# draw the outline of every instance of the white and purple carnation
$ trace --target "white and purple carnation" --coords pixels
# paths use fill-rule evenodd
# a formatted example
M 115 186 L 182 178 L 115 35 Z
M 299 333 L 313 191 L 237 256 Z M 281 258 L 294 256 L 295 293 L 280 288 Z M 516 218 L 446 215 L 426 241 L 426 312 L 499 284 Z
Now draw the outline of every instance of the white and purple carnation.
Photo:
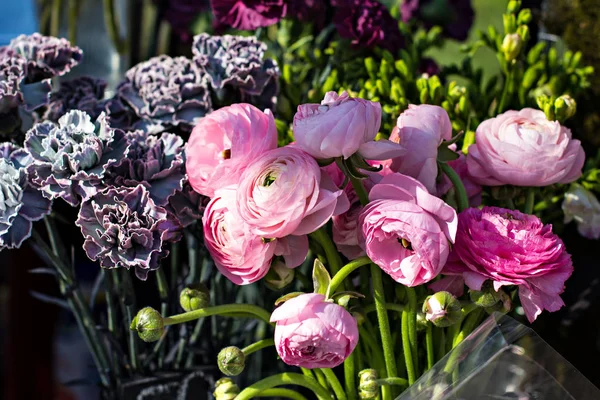
M 99 261 L 102 268 L 135 268 L 136 276 L 142 280 L 146 280 L 149 271 L 158 269 L 160 260 L 166 257 L 170 253 L 166 248 L 167 243 L 178 241 L 181 237 L 181 227 L 178 222 L 171 218 L 165 209 L 155 204 L 146 188 L 142 184 L 135 187 L 111 188 L 98 193 L 82 202 L 78 217 L 75 223 L 81 230 L 85 240 L 83 247 L 90 260 Z
M 210 200 L 209 198 L 200 194 L 194 190 L 186 180 L 182 190 L 176 192 L 173 196 L 169 197 L 168 204 L 164 207 L 175 216 L 183 227 L 186 227 L 201 219 L 205 209 Z
M 51 94 L 44 118 L 56 122 L 63 115 L 69 111 L 74 110 L 79 110 L 85 112 L 93 119 L 97 119 L 104 109 L 105 105 L 103 100 L 107 83 L 103 80 L 87 76 L 83 76 L 70 80 L 61 82 L 59 89 Z
M 108 124 L 103 113 L 94 123 L 87 114 L 81 111 L 75 110 L 69 112 L 59 119 L 58 124 L 51 122 L 44 122 L 36 125 L 26 133 L 25 148 L 34 160 L 28 167 L 28 172 L 32 183 L 41 190 L 46 197 L 52 199 L 61 198 L 75 207 L 80 201 L 79 197 L 84 199 L 94 194 L 97 190 L 96 186 L 100 183 L 109 167 L 121 163 L 128 152 L 128 143 L 125 133 L 118 129 L 112 129 Z

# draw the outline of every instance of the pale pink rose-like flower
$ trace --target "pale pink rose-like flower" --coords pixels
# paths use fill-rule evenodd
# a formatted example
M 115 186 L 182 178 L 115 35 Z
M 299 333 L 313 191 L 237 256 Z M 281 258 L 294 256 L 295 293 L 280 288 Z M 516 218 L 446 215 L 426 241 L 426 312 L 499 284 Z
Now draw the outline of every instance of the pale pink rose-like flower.
M 416 286 L 430 281 L 440 273 L 446 262 L 450 251 L 450 243 L 454 242 L 457 224 L 457 216 L 455 210 L 440 199 L 430 194 L 422 184 L 413 178 L 397 173 L 385 177 L 372 188 L 369 195 L 370 203 L 364 208 L 359 217 L 359 227 L 358 232 L 360 244 L 370 258 L 396 281 L 407 286 Z
M 189 177 L 189 182 L 195 191 L 208 197 L 213 197 L 215 190 L 232 184 L 236 184 L 243 171 L 252 159 L 265 152 L 277 147 L 277 133 L 273 116 L 269 109 L 264 112 L 249 104 L 234 104 L 213 112 L 200 120 L 193 130 L 186 146 L 186 170 Z
M 291 235 L 304 235 L 313 232 L 325 224 L 331 217 L 347 210 L 349 206 L 347 198 L 343 191 L 336 187 L 329 175 L 322 172 L 317 163 L 310 155 L 294 146 L 287 146 L 268 151 L 252 161 L 241 177 L 237 194 L 237 209 L 241 218 L 255 235 L 270 239 L 281 238 Z
M 562 208 L 565 217 L 563 222 L 568 223 L 572 221 L 576 221 L 578 232 L 584 237 L 590 239 L 600 239 L 600 203 L 594 194 L 579 184 L 574 183 L 566 193 L 562 204 Z
M 341 364 L 352 352 L 358 343 L 359 335 L 357 322 L 347 310 L 341 306 L 332 302 L 325 301 L 325 295 L 310 293 L 298 296 L 287 301 L 273 312 L 271 316 L 271 321 L 276 323 L 274 336 L 276 349 L 281 358 L 286 364 L 306 368 L 332 368 Z
M 467 286 L 474 290 L 480 290 L 486 280 L 491 279 L 495 290 L 506 285 L 517 285 L 522 306 L 529 321 L 533 322 L 543 310 L 556 311 L 564 305 L 560 295 L 564 290 L 565 282 L 573 272 L 571 257 L 567 252 L 561 239 L 553 233 L 551 225 L 545 225 L 536 216 L 524 214 L 518 211 L 494 207 L 483 207 L 482 209 L 470 208 L 460 213 L 454 251 L 442 273 L 462 275 Z
M 226 277 L 234 283 L 240 285 L 250 284 L 259 280 L 265 276 L 269 270 L 272 260 L 275 255 L 283 256 L 287 266 L 291 268 L 296 267 L 303 262 L 308 251 L 308 239 L 304 236 L 292 236 L 272 241 L 265 241 L 259 236 L 252 234 L 247 227 L 235 212 L 235 199 L 236 186 L 230 186 L 217 191 L 214 197 L 207 206 L 203 218 L 204 242 L 218 270 Z
M 438 173 L 437 159 L 438 155 L 438 148 L 441 143 L 452 138 L 452 126 L 447 112 L 442 108 L 438 106 L 422 104 L 423 105 L 412 105 L 398 117 L 397 124 L 390 136 L 390 140 L 400 144 L 408 150 L 404 156 L 394 158 L 391 167 L 394 171 L 413 177 L 422 183 L 430 193 L 436 194 L 436 181 Z
M 383 160 L 404 154 L 405 150 L 399 145 L 388 140 L 374 140 L 380 128 L 382 111 L 380 104 L 359 98 L 351 98 L 345 90 L 340 96 L 335 92 L 328 92 L 320 104 L 307 104 L 299 105 L 293 121 L 294 136 L 298 147 L 318 159 L 324 159 L 338 157 L 348 158 L 357 152 L 365 159 Z
M 581 176 L 585 155 L 579 141 L 572 139 L 571 131 L 556 121 L 549 121 L 542 111 L 528 108 L 517 111 L 508 111 L 481 123 L 476 131 L 476 143 L 470 146 L 467 162 L 469 172 L 475 181 L 483 185 L 496 186 L 508 184 L 518 186 L 547 186 L 557 183 L 569 183 Z

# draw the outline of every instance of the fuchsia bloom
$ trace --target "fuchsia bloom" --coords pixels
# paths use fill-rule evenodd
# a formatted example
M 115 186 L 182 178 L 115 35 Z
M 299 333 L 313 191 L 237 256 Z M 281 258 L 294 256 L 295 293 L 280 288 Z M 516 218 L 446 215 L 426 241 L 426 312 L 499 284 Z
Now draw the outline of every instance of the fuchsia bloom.
M 341 364 L 352 352 L 358 343 L 359 335 L 357 323 L 350 313 L 341 306 L 331 302 L 326 302 L 324 295 L 311 293 L 301 295 L 287 301 L 272 313 L 271 322 L 276 322 L 275 335 L 275 346 L 280 357 L 287 364 L 307 368 L 332 368 Z
M 452 126 L 447 112 L 441 107 L 422 104 L 424 105 L 409 105 L 409 108 L 400 115 L 397 121 L 397 125 L 393 130 L 390 136 L 390 140 L 399 144 L 408 149 L 407 154 L 394 159 L 391 168 L 395 171 L 413 177 L 422 183 L 432 195 L 436 193 L 436 179 L 438 174 L 437 159 L 439 146 L 443 140 L 450 140 L 452 136 Z
M 519 111 L 509 111 L 481 123 L 476 132 L 476 143 L 470 146 L 467 160 L 469 172 L 477 182 L 483 185 L 496 186 L 508 184 L 518 186 L 533 186 L 540 187 L 558 183 L 571 183 L 579 177 L 585 160 L 585 154 L 578 139 L 573 141 L 571 131 L 556 121 L 549 121 L 542 111 L 526 108 Z
M 324 159 L 338 157 L 348 158 L 357 152 L 366 159 L 381 160 L 399 156 L 405 153 L 404 149 L 400 146 L 387 140 L 374 141 L 381 125 L 381 107 L 379 103 L 357 98 L 351 98 L 346 91 L 339 95 L 334 92 L 328 92 L 320 104 L 306 104 L 300 105 L 294 117 L 293 128 L 297 146 L 317 159 Z
M 281 238 L 290 235 L 303 235 L 313 232 L 325 224 L 331 217 L 347 210 L 349 206 L 348 201 L 343 191 L 335 186 L 328 174 L 322 172 L 317 163 L 311 156 L 296 147 L 288 146 L 268 151 L 251 162 L 242 175 L 237 192 L 237 209 L 241 218 L 255 235 L 270 239 Z
M 371 202 L 364 208 L 359 217 L 359 239 L 361 246 L 370 258 L 396 281 L 405 285 L 413 287 L 430 281 L 440 273 L 446 262 L 450 251 L 450 243 L 454 242 L 457 224 L 457 216 L 455 210 L 438 198 L 428 193 L 425 187 L 413 178 L 396 173 L 385 177 L 371 189 L 369 196 Z
M 471 289 L 480 290 L 482 285 L 486 280 L 491 279 L 496 290 L 505 285 L 518 285 L 521 303 L 530 322 L 533 322 L 544 309 L 553 312 L 561 308 L 564 304 L 560 296 L 564 289 L 564 284 L 573 272 L 571 257 L 567 252 L 561 239 L 552 232 L 552 226 L 543 224 L 536 216 L 524 214 L 518 211 L 494 207 L 483 207 L 483 209 L 470 208 L 460 213 L 454 253 L 444 270 L 444 274 L 461 274 Z
M 286 15 L 287 9 L 287 3 L 283 0 L 211 0 L 211 5 L 214 16 L 214 24 L 217 29 L 222 29 L 228 27 L 243 30 L 254 30 L 260 27 L 265 27 L 276 23 Z
M 193 130 L 186 147 L 186 169 L 191 186 L 199 193 L 209 197 L 213 197 L 215 190 L 232 184 L 236 184 L 243 171 L 249 164 L 251 160 L 266 151 L 277 147 L 277 134 L 273 116 L 269 110 L 263 112 L 249 104 L 234 104 L 213 112 L 200 120 Z

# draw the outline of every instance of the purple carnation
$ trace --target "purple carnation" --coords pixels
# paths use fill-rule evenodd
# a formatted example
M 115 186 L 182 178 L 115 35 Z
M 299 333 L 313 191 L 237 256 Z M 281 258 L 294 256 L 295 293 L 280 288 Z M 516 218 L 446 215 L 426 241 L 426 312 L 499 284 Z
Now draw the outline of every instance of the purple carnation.
M 451 38 L 462 41 L 466 40 L 471 27 L 473 24 L 475 14 L 470 0 L 404 0 L 401 6 L 401 12 L 403 21 L 408 22 L 414 19 L 422 21 L 427 29 L 437 25 L 441 26 L 445 35 Z
M 175 216 L 184 228 L 201 219 L 204 213 L 205 208 L 210 200 L 208 197 L 201 195 L 191 188 L 188 182 L 185 182 L 182 190 L 175 193 L 173 196 L 169 197 L 169 203 L 164 207 Z
M 24 79 L 26 72 L 26 60 L 9 49 L 2 49 L 0 52 L 0 114 L 6 113 L 22 104 L 23 100 L 22 94 L 19 89 L 20 82 Z
M 26 166 L 31 162 L 31 158 L 25 150 L 10 143 L 0 143 L 0 251 L 6 248 L 11 249 L 18 248 L 31 234 L 32 222 L 42 218 L 50 212 L 52 204 L 51 200 L 44 198 L 38 190 L 31 186 L 27 178 Z
M 226 27 L 230 27 L 241 30 L 254 30 L 260 27 L 264 27 L 275 24 L 286 15 L 287 5 L 285 0 L 211 0 L 211 6 L 213 11 L 215 28 L 222 29 Z
M 130 106 L 140 120 L 134 123 L 134 129 L 147 130 L 152 133 L 160 133 L 171 127 L 178 127 L 185 131 L 190 130 L 200 118 L 211 111 L 211 103 L 208 89 L 201 73 L 193 65 L 192 61 L 184 57 L 171 57 L 162 55 L 136 65 L 126 73 L 126 79 L 117 89 L 119 97 Z
M 222 36 L 213 36 L 203 33 L 195 37 L 193 46 L 194 60 L 202 73 L 206 75 L 211 86 L 215 91 L 219 99 L 235 96 L 227 103 L 238 102 L 249 102 L 260 108 L 274 108 L 279 88 L 278 83 L 280 72 L 276 62 L 268 58 L 263 58 L 268 47 L 254 37 L 247 37 L 226 35 Z
M 386 7 L 376 0 L 336 0 L 334 4 L 336 7 L 336 12 L 334 16 L 334 23 L 340 35 L 345 38 L 352 39 L 352 44 L 363 47 L 372 47 L 377 46 L 388 50 L 394 52 L 404 46 L 404 39 L 398 27 L 398 21 L 393 18 Z
M 103 101 L 105 90 L 107 85 L 105 81 L 91 77 L 83 76 L 67 81 L 61 82 L 59 90 L 55 92 L 51 93 L 49 103 L 44 118 L 56 122 L 62 115 L 71 110 L 79 110 L 85 112 L 93 119 L 97 119 L 105 107 Z
M 139 124 L 140 119 L 132 108 L 124 101 L 118 94 L 103 102 L 104 112 L 106 113 L 110 126 L 114 128 L 118 128 L 127 131 L 131 131 L 135 130 L 134 125 Z
M 108 124 L 103 113 L 94 123 L 86 113 L 76 110 L 69 112 L 59 119 L 58 124 L 48 121 L 36 125 L 26 134 L 25 147 L 34 161 L 27 167 L 32 183 L 41 189 L 46 197 L 53 199 L 60 197 L 75 207 L 79 202 L 78 195 L 85 199 L 96 192 L 96 187 L 103 177 L 107 168 L 118 163 L 122 162 L 128 150 L 128 143 L 124 132 L 118 129 L 112 129 Z
M 187 41 L 191 38 L 190 31 L 190 26 L 199 13 L 203 12 L 209 8 L 209 0 L 168 0 L 166 3 L 164 13 L 164 19 L 168 21 L 173 29 L 179 36 L 182 40 Z
M 169 218 L 167 211 L 154 203 L 145 187 L 140 185 L 133 188 L 112 188 L 99 192 L 82 203 L 76 223 L 80 228 L 85 239 L 83 248 L 90 259 L 95 261 L 99 260 L 102 268 L 116 268 L 123 267 L 128 269 L 134 266 L 137 278 L 146 281 L 149 271 L 158 269 L 160 260 L 169 254 L 165 244 L 181 239 L 181 226 L 175 221 Z
M 109 167 L 102 182 L 102 186 L 111 186 L 120 187 L 124 186 L 133 187 L 142 184 L 149 192 L 150 196 L 155 203 L 160 206 L 166 205 L 169 198 L 176 192 L 182 190 L 185 179 L 185 166 L 183 142 L 183 138 L 171 133 L 164 133 L 159 137 L 155 136 L 143 131 L 127 132 L 127 138 L 130 144 L 129 151 L 126 157 L 121 164 Z
M 38 82 L 46 79 L 64 75 L 68 72 L 81 61 L 83 54 L 82 50 L 76 46 L 72 46 L 67 39 L 48 36 L 44 36 L 38 33 L 28 35 L 21 35 L 11 41 L 9 47 L 26 59 L 28 64 L 27 71 L 27 82 Z

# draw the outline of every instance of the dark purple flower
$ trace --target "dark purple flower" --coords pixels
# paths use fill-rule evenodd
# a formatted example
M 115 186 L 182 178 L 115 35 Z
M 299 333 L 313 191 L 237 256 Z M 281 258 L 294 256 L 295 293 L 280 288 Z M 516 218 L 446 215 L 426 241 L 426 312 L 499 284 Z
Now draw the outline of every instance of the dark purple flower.
M 5 48 L 0 51 L 0 114 L 4 114 L 17 107 L 23 103 L 23 96 L 19 89 L 20 82 L 25 78 L 27 61 L 22 57 L 10 49 Z
M 260 27 L 265 27 L 276 23 L 286 15 L 287 5 L 285 0 L 211 0 L 211 6 L 213 11 L 215 28 L 220 29 L 230 27 L 242 30 L 254 30 Z
M 206 81 L 200 71 L 194 67 L 192 61 L 184 57 L 171 57 L 162 55 L 136 65 L 126 73 L 126 80 L 117 87 L 118 96 L 133 109 L 135 113 L 140 120 L 134 123 L 133 128 L 147 130 L 152 133 L 160 133 L 171 127 L 178 127 L 184 130 L 190 130 L 200 118 L 211 111 L 211 103 Z
M 336 0 L 334 4 L 337 8 L 334 17 L 334 23 L 340 35 L 345 38 L 352 39 L 352 44 L 363 47 L 372 47 L 377 46 L 388 50 L 394 52 L 404 46 L 404 40 L 398 26 L 398 21 L 393 18 L 386 7 L 376 0 Z
M 181 191 L 176 192 L 173 196 L 169 197 L 169 203 L 164 207 L 174 215 L 184 228 L 201 219 L 204 213 L 205 208 L 210 200 L 209 198 L 198 193 L 186 182 Z
M 83 76 L 67 81 L 60 82 L 60 87 L 58 91 L 51 93 L 48 107 L 45 113 L 44 118 L 56 122 L 62 115 L 71 110 L 79 110 L 85 112 L 93 119 L 97 119 L 104 109 L 104 104 L 103 100 L 107 83 L 102 80 L 87 76 Z
M 327 12 L 327 2 L 324 0 L 287 0 L 288 7 L 286 16 L 291 17 L 303 22 L 311 22 L 319 26 L 323 25 Z
M 129 151 L 122 163 L 108 167 L 100 187 L 120 187 L 124 186 L 131 187 L 142 185 L 149 191 L 150 196 L 156 205 L 163 206 L 167 204 L 169 198 L 176 192 L 182 190 L 185 179 L 185 166 L 183 142 L 183 138 L 171 133 L 164 133 L 159 137 L 140 130 L 127 133 L 127 138 L 130 144 Z
M 135 187 L 111 188 L 97 193 L 82 203 L 76 223 L 80 228 L 85 239 L 83 248 L 90 259 L 95 261 L 99 260 L 102 268 L 116 268 L 123 267 L 128 269 L 134 266 L 137 278 L 146 281 L 149 271 L 158 269 L 160 260 L 169 254 L 165 244 L 181 239 L 181 226 L 169 216 L 165 209 L 155 204 L 144 186 L 140 185 Z
M 52 204 L 51 200 L 44 198 L 38 190 L 31 186 L 27 178 L 26 166 L 31 162 L 31 158 L 25 150 L 10 143 L 0 143 L 0 251 L 6 248 L 10 249 L 17 248 L 31 235 L 32 222 L 42 218 L 50 212 Z
M 451 38 L 462 41 L 466 40 L 471 27 L 474 21 L 474 11 L 470 0 L 404 0 L 401 6 L 401 12 L 403 21 L 408 22 L 414 19 L 421 21 L 428 29 L 436 25 L 441 26 L 445 35 Z
M 111 98 L 102 102 L 108 120 L 111 127 L 129 131 L 135 130 L 134 125 L 140 121 L 140 119 L 132 108 L 117 94 Z
M 279 88 L 278 81 L 280 73 L 277 63 L 273 59 L 263 58 L 268 47 L 254 37 L 247 37 L 226 35 L 222 36 L 213 36 L 203 33 L 195 37 L 193 46 L 194 60 L 201 72 L 206 75 L 210 85 L 215 91 L 218 98 L 223 99 L 234 96 L 231 102 L 249 102 L 260 108 L 274 108 Z
M 38 82 L 46 79 L 64 75 L 68 72 L 81 61 L 83 54 L 80 48 L 76 46 L 72 46 L 67 39 L 48 36 L 44 36 L 38 33 L 28 35 L 21 35 L 11 41 L 9 47 L 26 59 L 28 64 L 27 71 L 27 82 Z
M 190 30 L 190 26 L 198 15 L 209 8 L 209 0 L 167 0 L 165 6 L 164 15 L 164 19 L 168 21 L 175 32 L 179 35 L 182 40 L 187 41 L 191 38 Z
M 46 197 L 53 199 L 60 197 L 75 207 L 79 202 L 79 196 L 85 199 L 97 191 L 96 187 L 102 179 L 108 167 L 121 163 L 128 151 L 128 142 L 124 132 L 118 129 L 112 129 L 108 124 L 103 113 L 94 123 L 86 113 L 74 109 L 60 118 L 57 124 L 48 121 L 36 125 L 26 134 L 25 147 L 34 160 L 28 167 L 28 172 L 32 183 L 41 190 Z

